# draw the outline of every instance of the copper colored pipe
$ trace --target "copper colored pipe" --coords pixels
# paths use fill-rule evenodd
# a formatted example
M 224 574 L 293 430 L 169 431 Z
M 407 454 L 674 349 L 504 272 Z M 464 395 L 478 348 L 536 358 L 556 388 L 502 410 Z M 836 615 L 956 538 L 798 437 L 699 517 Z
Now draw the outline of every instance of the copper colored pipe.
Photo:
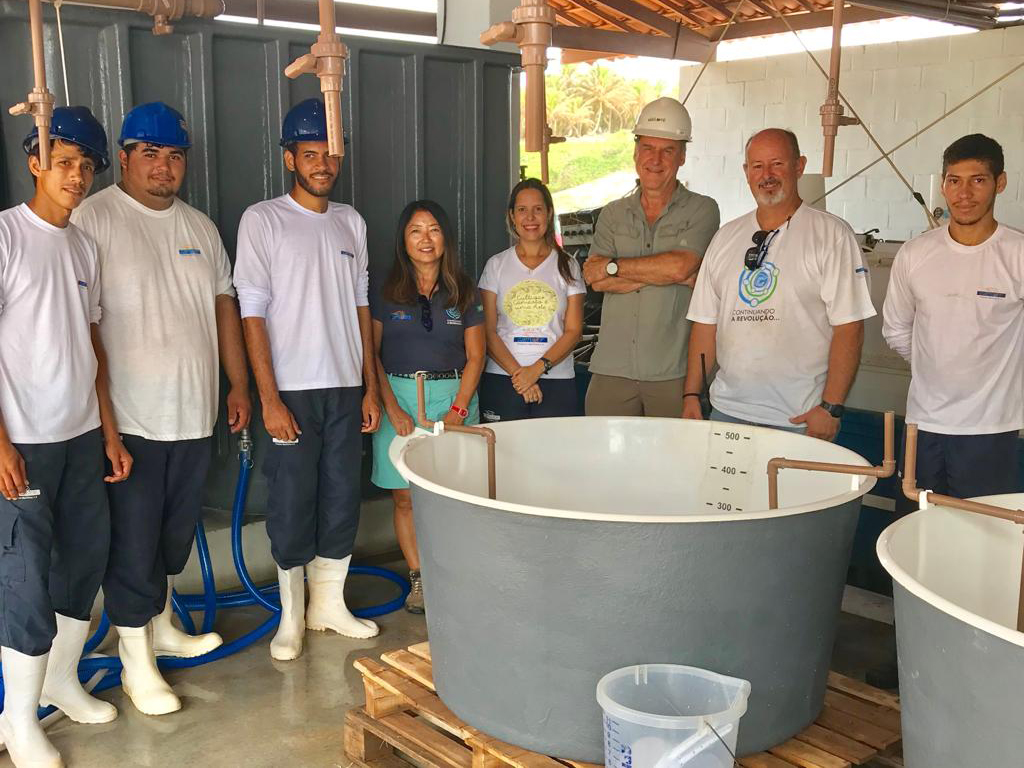
M 1005 520 L 1024 526 L 1024 511 L 1009 509 L 979 502 L 970 501 L 935 493 L 918 488 L 916 479 L 917 425 L 908 423 L 906 427 L 905 460 L 902 487 L 904 494 L 913 501 L 920 502 L 922 494 L 927 503 L 961 510 Z M 1018 602 L 1017 631 L 1024 632 L 1024 561 L 1022 561 L 1020 590 Z
M 839 126 L 857 124 L 856 118 L 844 116 L 844 110 L 839 98 L 839 83 L 841 59 L 841 39 L 844 4 L 842 0 L 836 0 L 833 9 L 833 33 L 827 91 L 825 102 L 819 110 L 824 138 L 824 146 L 822 166 L 822 175 L 826 177 L 832 176 L 833 170 L 835 142 Z
M 34 82 L 34 89 L 27 94 L 27 100 L 9 108 L 10 115 L 32 115 L 38 129 L 39 163 L 41 170 L 50 170 L 50 128 L 53 111 L 54 97 L 47 87 L 43 41 L 43 32 L 41 0 L 29 0 L 29 17 L 31 36 Z
M 476 435 L 482 437 L 486 440 L 487 448 L 488 474 L 488 498 L 496 500 L 496 469 L 495 454 L 496 438 L 493 430 L 486 427 L 478 427 L 443 424 L 443 430 Z M 436 423 L 426 418 L 424 385 L 425 372 L 416 372 L 417 392 L 417 421 L 422 428 L 432 429 Z
M 769 509 L 778 509 L 778 469 L 795 469 L 827 472 L 884 478 L 892 476 L 896 468 L 894 449 L 894 412 L 886 411 L 884 418 L 884 457 L 881 466 L 864 466 L 796 460 L 779 457 L 770 460 L 767 467 L 768 479 Z
M 285 69 L 285 75 L 293 79 L 302 74 L 315 74 L 319 79 L 325 105 L 328 137 L 328 151 L 331 156 L 342 158 L 344 154 L 344 143 L 341 110 L 341 90 L 348 50 L 336 33 L 336 20 L 334 0 L 319 0 L 318 8 L 321 30 L 316 43 L 311 46 L 310 53 L 302 55 Z
M 524 141 L 526 152 L 541 152 L 542 180 L 547 183 L 547 159 L 548 145 L 556 140 L 551 137 L 546 118 L 545 71 L 547 64 L 547 49 L 552 45 L 552 30 L 556 21 L 554 11 L 545 0 L 521 0 L 521 4 L 512 11 L 512 22 L 502 22 L 494 25 L 480 35 L 481 44 L 488 45 L 503 42 L 515 43 L 520 49 L 526 82 L 525 87 Z
M 153 34 L 164 35 L 173 32 L 172 22 L 186 17 L 211 18 L 224 13 L 224 0 L 64 0 L 68 4 L 92 7 L 134 11 L 144 13 L 154 18 Z

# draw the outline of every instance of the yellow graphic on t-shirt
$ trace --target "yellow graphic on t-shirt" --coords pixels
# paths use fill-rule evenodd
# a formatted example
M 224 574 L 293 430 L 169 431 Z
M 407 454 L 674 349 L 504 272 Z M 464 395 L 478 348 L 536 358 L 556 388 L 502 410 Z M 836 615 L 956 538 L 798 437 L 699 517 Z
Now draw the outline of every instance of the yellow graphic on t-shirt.
M 541 328 L 548 325 L 554 319 L 558 306 L 558 297 L 554 289 L 545 282 L 535 279 L 528 279 L 520 282 L 511 288 L 506 294 L 503 301 L 503 311 L 517 326 Z

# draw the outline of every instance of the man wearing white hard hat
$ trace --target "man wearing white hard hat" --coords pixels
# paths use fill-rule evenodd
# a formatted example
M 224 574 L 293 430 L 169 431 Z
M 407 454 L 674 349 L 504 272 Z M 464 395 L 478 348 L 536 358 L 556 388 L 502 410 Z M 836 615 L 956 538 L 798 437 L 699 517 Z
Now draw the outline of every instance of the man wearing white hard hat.
M 642 109 L 634 129 L 637 190 L 605 206 L 598 220 L 590 255 L 584 265 L 584 277 L 593 289 L 604 293 L 599 340 L 590 365 L 592 376 L 586 398 L 586 415 L 657 416 L 678 416 L 686 368 L 689 325 L 686 319 L 693 281 L 705 249 L 719 226 L 719 209 L 714 199 L 689 191 L 676 178 L 686 158 L 686 145 L 692 134 L 691 120 L 683 104 L 667 96 L 651 102 Z

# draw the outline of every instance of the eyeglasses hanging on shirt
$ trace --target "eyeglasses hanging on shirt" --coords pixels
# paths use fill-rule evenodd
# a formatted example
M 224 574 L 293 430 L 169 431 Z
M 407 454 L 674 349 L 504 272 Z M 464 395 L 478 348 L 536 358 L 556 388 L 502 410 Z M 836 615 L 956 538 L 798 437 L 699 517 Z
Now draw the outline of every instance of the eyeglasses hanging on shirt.
M 432 310 L 430 299 L 421 294 L 418 296 L 418 300 L 421 310 L 421 324 L 426 331 L 431 332 L 433 327 Z
M 772 242 L 782 229 L 781 225 L 780 227 L 770 231 L 763 230 L 759 230 L 753 234 L 752 238 L 753 246 L 747 249 L 744 258 L 744 264 L 747 270 L 754 271 L 760 269 L 767 255 Z M 788 227 L 792 217 L 790 216 L 786 221 L 783 226 Z

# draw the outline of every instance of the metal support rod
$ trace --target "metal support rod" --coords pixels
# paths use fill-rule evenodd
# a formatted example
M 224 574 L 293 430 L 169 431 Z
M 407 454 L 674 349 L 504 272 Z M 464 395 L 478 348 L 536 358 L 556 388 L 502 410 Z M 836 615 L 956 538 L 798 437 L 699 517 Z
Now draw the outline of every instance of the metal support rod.
M 1013 510 L 984 503 L 960 499 L 940 494 L 936 494 L 917 487 L 916 472 L 917 437 L 918 428 L 916 424 L 907 423 L 905 431 L 905 459 L 902 486 L 903 493 L 911 500 L 919 503 L 923 500 L 929 504 L 943 506 L 996 518 L 1024 526 L 1024 510 Z M 1018 599 L 1017 631 L 1024 632 L 1024 560 L 1022 560 L 1020 591 Z
M 28 0 L 32 51 L 34 87 L 27 95 L 26 100 L 9 108 L 10 115 L 31 115 L 38 129 L 39 165 L 42 170 L 50 170 L 50 128 L 53 111 L 54 97 L 47 87 L 43 41 L 43 32 L 41 0 Z
M 442 430 L 474 435 L 485 438 L 487 447 L 488 499 L 496 500 L 496 462 L 495 457 L 496 437 L 494 432 L 491 428 L 443 424 Z M 425 371 L 420 371 L 415 374 L 417 385 L 417 421 L 420 426 L 426 429 L 433 429 L 436 422 L 429 420 L 426 416 L 424 387 Z
M 302 55 L 285 69 L 285 75 L 293 79 L 303 74 L 315 74 L 319 79 L 325 107 L 328 137 L 328 151 L 331 156 L 342 158 L 344 154 L 344 141 L 341 111 L 341 90 L 348 50 L 336 32 L 336 20 L 334 0 L 318 0 L 320 31 L 316 43 L 311 46 L 310 53 Z
M 778 509 L 778 470 L 783 469 L 794 469 L 886 478 L 894 474 L 896 467 L 894 448 L 894 412 L 886 411 L 884 418 L 884 450 L 883 461 L 880 466 L 863 466 L 787 459 L 782 457 L 772 458 L 767 464 L 769 509 Z

